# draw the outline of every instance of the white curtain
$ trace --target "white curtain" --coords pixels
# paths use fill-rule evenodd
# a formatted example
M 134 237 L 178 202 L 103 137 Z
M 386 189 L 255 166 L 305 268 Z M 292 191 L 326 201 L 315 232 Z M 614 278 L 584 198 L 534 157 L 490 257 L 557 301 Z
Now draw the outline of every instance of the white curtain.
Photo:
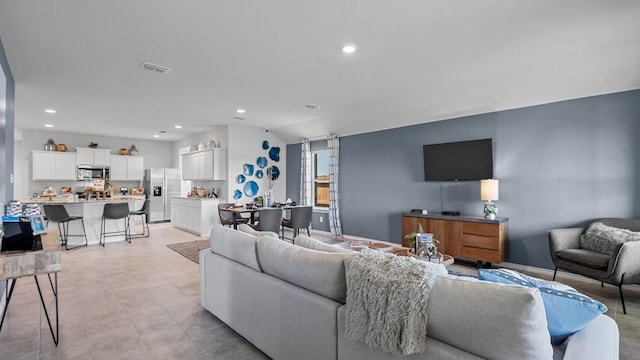
M 301 166 L 300 189 L 300 205 L 313 206 L 312 198 L 311 198 L 313 182 L 312 175 L 312 160 L 310 146 L 310 139 L 304 139 L 302 143 L 301 150 Z
M 330 204 L 329 205 L 329 222 L 332 238 L 342 238 L 342 232 L 339 213 L 338 189 L 339 167 L 339 139 L 337 135 L 332 134 L 327 137 L 328 144 L 329 162 Z

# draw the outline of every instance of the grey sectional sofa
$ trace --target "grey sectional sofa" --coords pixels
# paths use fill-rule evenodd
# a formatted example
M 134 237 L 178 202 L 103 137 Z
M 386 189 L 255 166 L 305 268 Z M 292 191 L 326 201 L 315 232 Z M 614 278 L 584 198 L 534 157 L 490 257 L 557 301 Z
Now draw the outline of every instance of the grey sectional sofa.
M 270 357 L 277 360 L 300 359 L 479 359 L 617 359 L 619 338 L 617 324 L 609 317 L 602 314 L 561 346 L 552 347 L 546 325 L 545 312 L 541 297 L 537 289 L 490 283 L 463 277 L 443 276 L 438 278 L 431 292 L 427 311 L 428 321 L 427 349 L 424 353 L 403 357 L 381 351 L 345 337 L 345 301 L 346 293 L 345 264 L 353 254 L 325 252 L 290 244 L 269 236 L 260 237 L 216 225 L 211 234 L 212 248 L 200 251 L 201 305 Z

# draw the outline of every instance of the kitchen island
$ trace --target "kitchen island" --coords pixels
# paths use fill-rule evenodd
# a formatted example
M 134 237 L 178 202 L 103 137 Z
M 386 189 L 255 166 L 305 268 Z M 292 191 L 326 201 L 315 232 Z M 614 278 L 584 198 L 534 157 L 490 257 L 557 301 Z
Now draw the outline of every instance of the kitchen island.
M 96 200 L 97 199 L 83 200 L 69 199 L 60 197 L 46 198 L 37 198 L 21 201 L 22 204 L 39 204 L 44 212 L 42 205 L 51 204 L 64 204 L 70 216 L 83 216 L 84 223 L 87 239 L 89 245 L 100 243 L 100 238 L 101 220 L 105 203 L 111 203 L 124 202 L 128 203 L 130 211 L 140 209 L 144 203 L 144 199 L 135 197 L 128 197 L 122 196 Z M 106 220 L 106 232 L 124 231 L 124 221 Z M 69 224 L 69 234 L 82 234 L 81 221 L 71 221 Z M 131 218 L 130 230 L 132 234 L 142 219 L 138 215 Z M 79 237 L 73 236 L 69 238 L 69 245 L 79 244 L 85 242 Z M 106 242 L 115 242 L 125 240 L 123 236 L 106 237 Z M 48 229 L 57 231 L 57 223 L 49 222 Z

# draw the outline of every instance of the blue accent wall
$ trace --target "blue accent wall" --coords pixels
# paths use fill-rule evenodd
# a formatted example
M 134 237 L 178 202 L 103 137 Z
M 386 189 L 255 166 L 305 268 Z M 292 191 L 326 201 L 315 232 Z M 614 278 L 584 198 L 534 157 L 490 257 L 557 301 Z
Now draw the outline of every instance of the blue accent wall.
M 509 262 L 532 266 L 552 268 L 548 247 L 547 231 L 552 228 L 582 225 L 593 219 L 603 217 L 640 218 L 640 90 L 636 90 L 460 118 L 344 137 L 340 138 L 340 202 L 343 233 L 401 243 L 401 213 L 414 209 L 426 209 L 430 212 L 452 210 L 467 214 L 482 214 L 483 205 L 479 193 L 479 181 L 459 182 L 425 182 L 423 178 L 422 145 L 426 144 L 487 138 L 493 138 L 494 154 L 494 177 L 500 180 L 499 216 L 509 217 Z M 299 143 L 288 147 L 288 194 L 299 193 L 299 179 L 292 178 L 300 169 Z

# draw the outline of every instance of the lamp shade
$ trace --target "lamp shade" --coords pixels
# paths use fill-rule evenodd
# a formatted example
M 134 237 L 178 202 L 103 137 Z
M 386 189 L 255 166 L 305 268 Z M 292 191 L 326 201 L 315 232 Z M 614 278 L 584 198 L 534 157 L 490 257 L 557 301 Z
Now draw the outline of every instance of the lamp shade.
M 481 196 L 481 200 L 490 201 L 495 200 L 499 200 L 499 181 L 495 179 L 484 179 L 486 180 L 481 180 L 480 187 Z

